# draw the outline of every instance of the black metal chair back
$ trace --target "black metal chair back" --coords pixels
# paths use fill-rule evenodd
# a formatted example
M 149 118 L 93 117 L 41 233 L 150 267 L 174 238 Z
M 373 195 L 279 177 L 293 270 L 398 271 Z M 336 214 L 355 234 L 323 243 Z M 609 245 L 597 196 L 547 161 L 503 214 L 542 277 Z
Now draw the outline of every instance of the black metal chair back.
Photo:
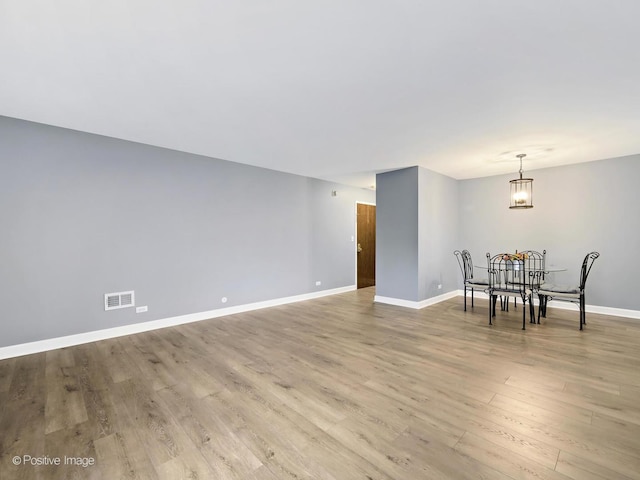
M 463 250 L 461 251 L 457 250 L 453 252 L 456 255 L 461 271 L 463 277 L 463 281 L 467 282 L 474 279 L 474 268 L 472 258 L 470 252 L 467 250 Z
M 490 288 L 495 291 L 502 291 L 508 293 L 521 293 L 527 285 L 527 272 L 524 259 L 520 258 L 515 258 L 508 254 L 500 254 L 489 258 L 488 271 L 489 269 L 489 280 Z
M 467 259 L 465 255 L 460 250 L 456 250 L 452 253 L 455 255 L 459 265 L 463 279 L 463 282 L 466 283 L 468 278 L 469 273 L 469 269 L 467 265 Z M 465 249 L 464 252 L 468 252 Z
M 486 280 L 476 280 L 474 277 L 474 268 L 471 255 L 468 250 L 455 250 L 454 253 L 458 262 L 463 277 L 464 299 L 464 312 L 467 308 L 467 290 L 471 290 L 471 306 L 474 307 L 474 289 L 486 289 L 487 285 Z
M 515 296 L 520 296 L 524 305 L 530 296 L 531 292 L 528 275 L 525 265 L 524 254 L 500 254 L 492 256 L 487 252 L 489 286 L 488 291 L 490 298 L 489 319 L 489 323 L 492 324 L 492 319 L 495 315 L 495 306 L 498 295 Z M 523 329 L 525 329 L 525 319 L 526 315 L 525 308 L 523 308 Z
M 600 255 L 599 253 L 594 251 L 587 254 L 584 259 L 582 265 L 581 269 L 580 282 L 579 286 L 581 291 L 583 292 L 585 288 L 587 279 L 594 262 Z
M 546 251 L 544 249 L 542 253 L 532 250 L 526 250 L 522 252 L 523 256 L 528 286 L 532 290 L 537 288 L 545 281 Z

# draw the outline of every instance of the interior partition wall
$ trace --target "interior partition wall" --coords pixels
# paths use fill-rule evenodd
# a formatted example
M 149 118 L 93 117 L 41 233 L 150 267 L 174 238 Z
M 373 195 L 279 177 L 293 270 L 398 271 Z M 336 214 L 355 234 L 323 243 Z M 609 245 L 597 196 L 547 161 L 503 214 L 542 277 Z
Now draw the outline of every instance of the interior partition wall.
M 458 183 L 454 179 L 420 167 L 411 167 L 377 175 L 377 277 L 376 299 L 418 307 L 426 300 L 455 291 L 457 287 L 456 271 L 451 268 L 452 246 L 458 241 Z

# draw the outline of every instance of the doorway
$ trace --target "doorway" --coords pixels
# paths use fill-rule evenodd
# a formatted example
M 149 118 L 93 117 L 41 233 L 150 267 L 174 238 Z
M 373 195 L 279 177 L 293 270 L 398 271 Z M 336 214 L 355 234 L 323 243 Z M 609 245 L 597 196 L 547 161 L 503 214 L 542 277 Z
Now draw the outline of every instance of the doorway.
M 375 286 L 375 265 L 376 243 L 376 206 L 370 204 L 356 203 L 356 251 L 357 289 Z

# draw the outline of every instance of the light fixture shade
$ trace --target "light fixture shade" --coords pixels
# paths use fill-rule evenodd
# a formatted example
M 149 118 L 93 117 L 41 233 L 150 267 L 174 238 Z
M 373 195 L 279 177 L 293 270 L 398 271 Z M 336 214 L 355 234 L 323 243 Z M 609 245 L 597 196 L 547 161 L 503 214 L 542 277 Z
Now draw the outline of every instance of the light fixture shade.
M 524 209 L 533 208 L 532 197 L 533 178 L 523 178 L 522 177 L 510 181 L 510 209 Z
M 522 160 L 527 154 L 522 153 L 515 156 L 520 160 L 519 178 L 510 181 L 510 209 L 524 209 L 533 208 L 532 197 L 532 190 L 533 178 L 523 178 Z

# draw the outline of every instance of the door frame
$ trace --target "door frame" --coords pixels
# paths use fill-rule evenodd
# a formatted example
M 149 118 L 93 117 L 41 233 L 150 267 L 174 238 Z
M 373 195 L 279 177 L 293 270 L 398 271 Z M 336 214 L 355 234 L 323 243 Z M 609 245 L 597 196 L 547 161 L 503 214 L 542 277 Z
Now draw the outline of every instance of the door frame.
M 357 212 L 359 204 L 372 206 L 376 206 L 376 203 L 361 201 L 356 200 L 354 207 L 354 230 L 355 234 L 353 243 L 354 265 L 354 283 L 357 290 L 358 282 L 358 253 L 357 249 L 358 241 L 358 217 Z M 377 214 L 377 208 L 376 211 Z

